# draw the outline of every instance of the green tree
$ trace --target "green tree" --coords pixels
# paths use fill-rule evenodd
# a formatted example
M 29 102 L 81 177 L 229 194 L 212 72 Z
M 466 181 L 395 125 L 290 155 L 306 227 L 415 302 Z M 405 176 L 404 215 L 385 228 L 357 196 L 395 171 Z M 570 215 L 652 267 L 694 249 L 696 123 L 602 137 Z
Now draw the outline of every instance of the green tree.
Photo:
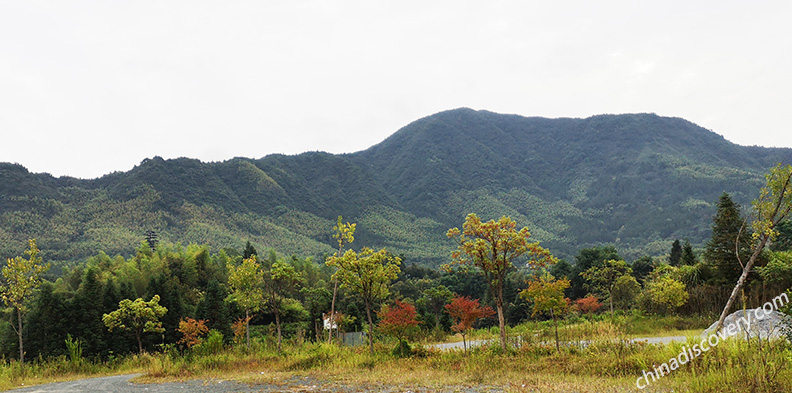
M 682 252 L 680 241 L 677 238 L 673 243 L 669 255 L 669 265 L 674 266 L 679 266 L 680 262 L 681 262 Z
M 753 252 L 743 268 L 740 276 L 722 312 L 715 330 L 720 330 L 738 294 L 743 287 L 749 274 L 766 245 L 778 235 L 777 226 L 792 212 L 792 165 L 777 164 L 766 176 L 766 185 L 761 189 L 759 198 L 753 201 L 754 215 L 751 225 L 753 230 L 752 237 L 755 243 L 752 248 Z
M 160 298 L 158 295 L 154 295 L 151 300 L 147 302 L 140 297 L 133 301 L 128 299 L 124 299 L 119 302 L 119 308 L 111 313 L 103 315 L 102 321 L 110 332 L 118 328 L 132 332 L 137 340 L 139 353 L 143 352 L 142 339 L 143 333 L 160 333 L 164 332 L 160 319 L 168 312 L 167 308 L 159 305 Z
M 594 266 L 602 265 L 607 260 L 622 260 L 614 246 L 609 245 L 603 246 L 581 249 L 575 257 L 576 262 L 573 267 L 571 276 L 568 276 L 571 284 L 570 290 L 571 294 L 570 298 L 584 298 L 588 292 L 585 285 L 585 280 L 582 274 L 590 268 Z
M 232 321 L 229 306 L 225 301 L 228 295 L 225 289 L 216 278 L 212 278 L 208 282 L 204 293 L 196 307 L 196 319 L 202 320 L 206 320 L 207 327 L 211 330 L 216 330 L 222 333 L 224 337 L 232 337 L 231 327 Z
M 634 277 L 630 275 L 622 275 L 621 277 L 617 278 L 612 292 L 613 299 L 615 307 L 622 309 L 628 309 L 633 305 L 636 295 L 640 293 L 641 287 L 640 285 Z
M 691 243 L 686 239 L 682 247 L 682 252 L 680 261 L 681 265 L 686 265 L 691 266 L 697 264 L 697 259 L 693 250 Z
M 476 214 L 471 213 L 466 218 L 461 231 L 457 228 L 448 229 L 447 236 L 458 240 L 458 249 L 451 254 L 455 263 L 474 266 L 480 269 L 489 287 L 490 292 L 495 300 L 499 322 L 501 348 L 507 351 L 504 310 L 504 284 L 508 273 L 514 269 L 514 261 L 524 255 L 528 257 L 527 264 L 531 266 L 544 266 L 549 263 L 555 263 L 556 259 L 536 242 L 528 241 L 531 235 L 526 227 L 516 231 L 516 223 L 511 218 L 504 216 L 499 221 L 491 220 L 483 223 Z
M 655 266 L 655 262 L 651 257 L 647 256 L 642 256 L 634 261 L 631 267 L 633 271 L 633 274 L 638 281 L 643 282 L 645 278 L 654 270 Z
M 333 228 L 333 238 L 337 240 L 338 246 L 338 250 L 335 258 L 342 258 L 343 249 L 345 245 L 354 242 L 354 235 L 356 228 L 356 223 L 348 223 L 344 224 L 343 221 L 342 216 L 339 215 L 337 219 L 337 223 Z M 335 314 L 335 305 L 337 297 L 338 287 L 339 284 L 337 279 L 334 274 L 333 279 L 334 285 L 331 303 L 330 318 L 334 318 Z M 332 338 L 332 328 L 335 323 L 330 323 L 330 329 L 328 329 L 328 344 Z M 330 265 L 329 263 L 330 259 L 326 260 L 326 264 Z
M 260 264 L 256 261 L 256 256 L 254 255 L 249 258 L 243 260 L 239 266 L 230 263 L 226 266 L 229 272 L 228 281 L 231 291 L 227 299 L 236 303 L 245 311 L 245 323 L 246 347 L 250 349 L 250 337 L 249 322 L 252 314 L 260 310 L 264 296 L 263 283 L 264 285 L 264 278 L 263 271 Z
M 439 329 L 440 325 L 440 316 L 445 306 L 453 297 L 453 293 L 448 288 L 443 285 L 438 285 L 438 286 L 424 290 L 422 296 L 419 301 L 434 312 L 435 318 L 435 329 Z
M 83 348 L 86 353 L 94 355 L 99 354 L 108 347 L 104 341 L 105 336 L 107 332 L 101 318 L 105 312 L 102 297 L 104 292 L 103 287 L 97 278 L 98 272 L 95 268 L 91 267 L 86 270 L 79 288 L 72 298 L 70 303 L 71 315 L 72 317 L 70 333 L 76 338 L 81 339 L 84 344 Z
M 288 292 L 296 287 L 301 282 L 302 278 L 300 274 L 288 263 L 281 260 L 276 260 L 265 274 L 264 286 L 265 303 L 268 310 L 274 314 L 276 322 L 277 342 L 277 348 L 280 353 L 281 349 L 282 335 L 281 328 L 281 316 L 283 309 L 284 301 L 287 297 Z
M 342 257 L 330 257 L 326 263 L 332 267 L 337 267 L 337 271 L 333 275 L 333 279 L 338 280 L 343 288 L 348 289 L 358 295 L 364 303 L 369 326 L 368 332 L 370 351 L 373 355 L 373 331 L 374 326 L 371 312 L 373 304 L 377 301 L 386 298 L 389 292 L 388 288 L 391 281 L 397 278 L 399 272 L 400 258 L 392 256 L 384 249 L 376 252 L 364 247 L 359 254 L 352 250 L 346 251 Z
M 309 317 L 314 328 L 315 340 L 318 341 L 322 339 L 323 319 L 322 315 L 330 306 L 332 293 L 325 287 L 325 281 L 320 281 L 319 285 L 312 287 L 307 285 L 300 289 L 300 292 L 304 299 L 304 305 L 309 314 Z
M 688 299 L 688 294 L 683 283 L 666 276 L 661 276 L 647 283 L 645 290 L 646 294 L 654 309 L 663 314 L 671 312 L 685 304 Z
M 557 350 L 560 354 L 560 347 L 558 333 L 558 317 L 566 312 L 569 307 L 569 299 L 564 296 L 564 292 L 570 285 L 570 281 L 565 278 L 558 280 L 547 272 L 543 276 L 534 277 L 528 284 L 530 285 L 519 294 L 524 299 L 533 302 L 533 316 L 539 313 L 545 313 L 550 315 L 554 322 L 555 338 Z
M 737 281 L 742 271 L 742 265 L 741 260 L 746 261 L 750 255 L 751 244 L 749 230 L 744 226 L 745 222 L 740 213 L 740 206 L 735 204 L 727 193 L 723 193 L 718 201 L 716 214 L 713 218 L 712 237 L 705 247 L 703 258 L 716 269 L 716 279 L 720 285 L 730 285 Z
M 586 279 L 588 288 L 596 293 L 608 298 L 611 317 L 613 317 L 613 293 L 617 280 L 622 276 L 632 274 L 632 270 L 624 260 L 615 260 L 611 259 L 606 261 L 600 266 L 593 266 L 583 273 L 583 277 Z
M 66 337 L 68 323 L 72 322 L 69 317 L 67 302 L 63 294 L 55 292 L 54 285 L 48 282 L 43 282 L 27 317 L 28 347 L 32 356 L 40 355 L 44 357 L 56 356 L 65 354 L 65 349 L 61 344 Z
M 253 245 L 248 241 L 247 240 L 245 248 L 243 251 L 243 259 L 248 259 L 252 257 L 253 256 L 257 256 L 257 252 Z
M 17 326 L 10 325 L 16 330 L 19 348 L 20 363 L 24 366 L 23 325 L 23 317 L 27 310 L 27 305 L 33 295 L 34 290 L 42 284 L 41 275 L 49 269 L 50 265 L 42 263 L 42 259 L 37 254 L 41 251 L 37 248 L 35 239 L 29 239 L 29 249 L 24 252 L 30 258 L 26 259 L 21 257 L 9 258 L 6 265 L 2 270 L 4 281 L 2 289 L 2 297 L 4 302 L 16 311 Z

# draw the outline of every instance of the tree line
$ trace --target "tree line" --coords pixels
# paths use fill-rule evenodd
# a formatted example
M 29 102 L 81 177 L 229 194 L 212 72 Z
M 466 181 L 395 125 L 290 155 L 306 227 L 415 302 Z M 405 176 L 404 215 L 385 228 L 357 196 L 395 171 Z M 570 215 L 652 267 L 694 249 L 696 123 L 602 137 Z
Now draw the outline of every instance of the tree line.
M 222 342 L 250 346 L 253 339 L 280 347 L 283 339 L 333 340 L 333 332 L 367 330 L 370 350 L 377 332 L 389 332 L 400 341 L 411 335 L 443 335 L 452 330 L 464 334 L 471 326 L 499 326 L 501 346 L 506 347 L 506 327 L 533 318 L 558 320 L 571 313 L 585 314 L 631 310 L 652 314 L 715 315 L 739 288 L 744 295 L 737 300 L 754 305 L 792 286 L 792 223 L 779 219 L 770 227 L 750 227 L 739 206 L 724 192 L 713 217 L 712 236 L 703 250 L 695 250 L 686 242 L 674 241 L 667 255 L 653 258 L 648 255 L 627 263 L 611 245 L 580 249 L 573 264 L 556 258 L 532 239 L 527 227 L 519 229 L 509 217 L 484 222 L 475 214 L 468 215 L 461 228 L 451 228 L 446 235 L 458 243 L 450 264 L 434 270 L 383 249 L 353 248 L 355 225 L 339 220 L 334 230 L 339 250 L 320 261 L 294 256 L 286 257 L 270 251 L 261 256 L 249 241 L 242 251 L 229 248 L 213 252 L 207 245 L 150 244 L 142 240 L 132 257 L 110 256 L 102 252 L 80 264 L 67 269 L 54 281 L 40 280 L 47 266 L 41 259 L 34 239 L 23 257 L 9 259 L 2 272 L 6 318 L 0 327 L 0 351 L 8 358 L 43 358 L 67 354 L 66 340 L 79 340 L 85 356 L 106 360 L 129 353 L 195 345 L 196 336 L 207 334 Z M 757 251 L 756 239 L 765 238 L 767 249 Z M 756 268 L 744 268 L 748 260 L 753 260 Z M 496 314 L 498 321 L 481 317 Z M 332 328 L 325 332 L 326 320 Z

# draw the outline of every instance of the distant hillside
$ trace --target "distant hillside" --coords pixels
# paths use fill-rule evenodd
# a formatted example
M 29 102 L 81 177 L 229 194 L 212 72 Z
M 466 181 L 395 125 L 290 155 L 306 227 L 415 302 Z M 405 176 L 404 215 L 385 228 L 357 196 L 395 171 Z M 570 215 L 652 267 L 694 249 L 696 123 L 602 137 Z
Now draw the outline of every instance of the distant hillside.
M 506 214 L 530 228 L 535 237 L 558 256 L 571 258 L 580 248 L 605 243 L 614 244 L 627 257 L 665 254 L 674 238 L 686 238 L 699 245 L 708 237 L 716 200 L 724 190 L 745 205 L 756 196 L 768 167 L 792 157 L 792 150 L 740 146 L 685 120 L 648 114 L 602 115 L 584 119 L 531 118 L 458 108 L 414 121 L 379 144 L 358 153 L 341 155 L 313 152 L 293 156 L 273 155 L 258 159 L 237 158 L 220 163 L 205 163 L 191 159 L 147 159 L 132 170 L 86 181 L 31 173 L 17 164 L 0 164 L 0 257 L 20 255 L 28 237 L 36 237 L 48 260 L 75 261 L 104 250 L 109 254 L 131 254 L 146 230 L 157 230 L 162 240 L 177 243 L 207 243 L 216 249 L 228 247 L 240 249 L 248 239 L 259 249 L 271 247 L 284 254 L 317 255 L 334 252 L 330 229 L 339 214 L 359 225 L 355 246 L 387 247 L 411 261 L 435 266 L 446 261 L 453 246 L 443 235 L 449 227 L 461 225 L 467 212 L 475 212 L 487 219 Z

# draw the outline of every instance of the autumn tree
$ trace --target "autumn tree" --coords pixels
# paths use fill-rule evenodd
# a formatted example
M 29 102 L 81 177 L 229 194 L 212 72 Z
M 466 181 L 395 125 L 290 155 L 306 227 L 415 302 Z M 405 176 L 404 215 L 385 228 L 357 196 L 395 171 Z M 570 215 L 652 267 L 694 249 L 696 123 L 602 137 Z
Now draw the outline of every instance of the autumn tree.
M 455 263 L 471 265 L 479 268 L 487 283 L 490 291 L 496 303 L 500 332 L 500 342 L 503 350 L 507 350 L 504 310 L 504 296 L 503 289 L 507 274 L 515 268 L 514 262 L 523 256 L 527 257 L 526 264 L 534 267 L 543 266 L 549 263 L 555 263 L 556 259 L 536 242 L 529 241 L 531 235 L 526 227 L 516 231 L 516 222 L 504 215 L 498 221 L 492 220 L 483 223 L 476 214 L 471 213 L 466 218 L 461 231 L 457 228 L 450 229 L 447 233 L 448 238 L 455 238 L 458 242 L 458 249 L 451 253 Z
M 378 325 L 381 331 L 396 338 L 401 341 L 406 340 L 409 335 L 420 323 L 417 319 L 417 312 L 415 308 L 412 304 L 402 302 L 395 299 L 393 306 L 383 305 L 378 314 L 380 321 Z
M 587 282 L 588 289 L 608 298 L 611 317 L 613 317 L 613 292 L 618 279 L 622 276 L 627 275 L 631 275 L 632 270 L 624 260 L 605 260 L 602 265 L 591 267 L 582 274 Z
M 277 342 L 277 348 L 280 353 L 281 349 L 282 337 L 281 324 L 281 314 L 283 310 L 284 302 L 289 291 L 294 289 L 297 284 L 301 282 L 301 276 L 292 265 L 281 260 L 276 260 L 270 267 L 264 276 L 264 289 L 265 303 L 268 310 L 274 314 L 276 322 Z
M 245 311 L 245 325 L 246 345 L 249 350 L 250 346 L 250 335 L 249 322 L 251 318 L 251 314 L 260 311 L 264 297 L 264 292 L 263 288 L 264 278 L 263 272 L 260 265 L 256 260 L 256 256 L 252 255 L 250 258 L 244 259 L 242 263 L 238 267 L 230 262 L 227 266 L 229 273 L 228 278 L 228 282 L 231 292 L 227 300 L 235 302 Z
M 766 185 L 761 189 L 759 198 L 753 201 L 752 237 L 754 241 L 750 258 L 745 262 L 740 276 L 720 316 L 716 328 L 717 332 L 723 327 L 723 323 L 754 265 L 761 254 L 765 246 L 778 235 L 777 226 L 792 212 L 792 165 L 777 164 L 766 176 Z M 739 257 L 739 245 L 735 252 Z
M 481 306 L 478 299 L 472 299 L 467 296 L 456 296 L 444 307 L 454 321 L 451 329 L 461 334 L 463 339 L 463 347 L 466 354 L 466 337 L 467 333 L 478 319 L 492 316 L 496 313 L 490 306 Z
M 119 302 L 119 308 L 111 313 L 103 315 L 102 321 L 110 332 L 118 328 L 129 331 L 134 335 L 138 343 L 139 353 L 143 353 L 142 340 L 143 333 L 160 333 L 164 332 L 160 318 L 166 314 L 168 310 L 164 307 L 159 305 L 160 298 L 159 295 L 154 295 L 151 300 L 147 302 L 140 297 L 133 301 L 129 299 L 124 299 Z
M 49 269 L 50 265 L 42 263 L 42 258 L 38 256 L 40 251 L 37 247 L 35 239 L 30 239 L 28 243 L 29 247 L 25 252 L 29 259 L 18 257 L 7 259 L 7 263 L 2 270 L 4 281 L 2 288 L 2 297 L 4 302 L 16 311 L 17 326 L 12 325 L 17 335 L 19 348 L 20 364 L 24 365 L 23 326 L 23 317 L 27 310 L 28 303 L 32 297 L 34 290 L 42 284 L 41 275 Z
M 554 322 L 555 338 L 557 350 L 560 354 L 560 347 L 558 333 L 558 317 L 563 314 L 568 310 L 570 302 L 564 295 L 564 291 L 570 286 L 570 282 L 565 278 L 558 280 L 548 273 L 538 277 L 534 277 L 529 283 L 529 286 L 519 294 L 524 299 L 533 302 L 533 316 L 539 313 L 545 313 L 550 315 Z
M 600 303 L 596 296 L 592 295 L 591 295 L 575 300 L 575 303 L 580 313 L 585 314 L 593 314 L 602 307 L 602 303 Z
M 345 245 L 354 242 L 354 235 L 356 228 L 356 223 L 343 223 L 342 216 L 339 215 L 337 219 L 337 223 L 333 228 L 333 238 L 337 240 L 338 246 L 338 251 L 334 258 L 341 258 L 343 254 L 343 249 Z M 330 317 L 335 316 L 335 303 L 337 298 L 338 286 L 339 284 L 337 279 L 333 278 L 334 285 L 331 303 Z M 332 329 L 335 324 L 331 321 L 328 333 L 328 343 L 331 342 L 332 336 Z M 327 266 L 331 264 L 330 257 L 326 262 Z
M 201 336 L 205 335 L 209 330 L 205 320 L 197 320 L 188 317 L 187 319 L 180 319 L 178 331 L 182 334 L 182 338 L 177 342 L 185 345 L 189 348 L 200 344 L 203 340 Z
M 385 249 L 376 252 L 364 247 L 359 254 L 352 250 L 347 250 L 341 258 L 333 257 L 329 258 L 326 263 L 332 267 L 336 267 L 337 271 L 333 274 L 332 278 L 339 281 L 342 287 L 358 295 L 364 303 L 369 326 L 369 341 L 370 351 L 373 355 L 373 330 L 372 307 L 374 303 L 387 297 L 389 290 L 389 285 L 392 280 L 396 279 L 400 270 L 399 266 L 402 259 L 390 255 Z
M 448 288 L 443 285 L 438 285 L 438 286 L 424 290 L 422 296 L 419 300 L 421 303 L 433 311 L 435 316 L 435 329 L 439 329 L 440 325 L 440 316 L 446 304 L 450 301 L 453 296 L 453 294 Z

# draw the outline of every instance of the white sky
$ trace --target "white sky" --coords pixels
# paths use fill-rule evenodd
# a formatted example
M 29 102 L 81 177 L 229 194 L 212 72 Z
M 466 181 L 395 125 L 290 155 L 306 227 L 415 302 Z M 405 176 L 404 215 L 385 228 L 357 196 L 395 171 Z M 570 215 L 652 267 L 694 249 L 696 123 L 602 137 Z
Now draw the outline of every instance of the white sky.
M 186 156 L 214 162 L 238 156 L 257 158 L 273 153 L 295 154 L 306 151 L 352 152 L 368 148 L 413 120 L 444 110 L 463 107 L 532 116 L 557 117 L 587 117 L 595 114 L 649 112 L 688 119 L 739 144 L 792 147 L 792 3 L 779 1 L 514 1 L 227 1 L 61 1 L 0 0 L 0 161 L 20 163 L 32 171 L 87 178 L 130 169 L 145 158 L 157 155 L 167 158 Z

